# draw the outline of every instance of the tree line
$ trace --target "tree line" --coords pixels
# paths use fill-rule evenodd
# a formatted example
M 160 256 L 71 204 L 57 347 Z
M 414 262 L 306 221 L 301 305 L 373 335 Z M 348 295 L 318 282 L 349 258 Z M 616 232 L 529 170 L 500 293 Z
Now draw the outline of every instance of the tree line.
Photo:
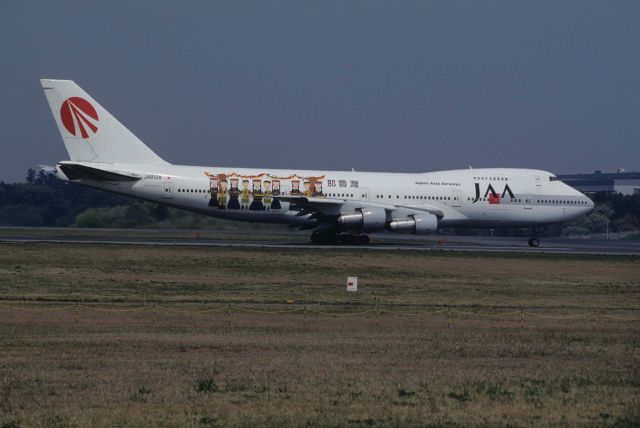
M 27 171 L 24 183 L 5 183 L 0 181 L 0 226 L 59 227 L 167 227 L 183 228 L 220 227 L 229 225 L 228 221 L 214 219 L 206 216 L 169 208 L 162 205 L 146 202 L 141 202 L 132 198 L 86 187 L 66 183 L 43 171 L 37 172 L 31 168 Z M 546 235 L 584 235 L 609 232 L 625 232 L 640 230 L 640 194 L 627 195 L 604 193 L 598 193 L 591 196 L 596 205 L 593 212 L 567 223 L 547 227 Z M 517 231 L 511 231 L 506 234 L 517 234 Z
M 220 225 L 219 221 L 208 217 L 173 209 L 157 204 L 139 201 L 129 197 L 78 185 L 66 183 L 43 171 L 37 172 L 30 167 L 23 183 L 5 183 L 0 180 L 0 226 L 29 227 L 87 227 L 138 228 L 143 227 L 192 228 Z
M 31 167 L 26 174 L 26 179 L 24 183 L 8 183 L 0 182 L 0 225 L 9 226 L 70 226 L 75 224 L 77 216 L 88 209 L 96 207 L 110 207 L 128 204 L 126 198 L 107 193 L 99 193 L 93 190 L 79 186 L 70 186 L 43 171 L 36 173 Z

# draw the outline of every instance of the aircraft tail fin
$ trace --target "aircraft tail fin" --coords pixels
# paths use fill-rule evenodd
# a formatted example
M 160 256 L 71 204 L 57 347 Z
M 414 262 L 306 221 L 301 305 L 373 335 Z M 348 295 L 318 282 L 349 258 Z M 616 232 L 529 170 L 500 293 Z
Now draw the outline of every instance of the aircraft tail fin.
M 96 101 L 74 82 L 69 80 L 61 80 L 41 79 L 41 83 L 53 115 L 71 160 L 77 161 L 109 163 L 150 164 L 168 164 L 157 155 Z

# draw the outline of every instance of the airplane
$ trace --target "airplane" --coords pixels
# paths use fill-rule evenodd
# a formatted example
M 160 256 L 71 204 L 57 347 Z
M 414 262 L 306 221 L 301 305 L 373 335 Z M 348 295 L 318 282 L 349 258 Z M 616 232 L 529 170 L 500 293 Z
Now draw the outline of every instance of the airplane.
M 173 165 L 162 159 L 73 81 L 41 79 L 42 87 L 70 158 L 57 163 L 53 171 L 57 179 L 215 217 L 241 221 L 288 224 L 292 228 L 312 231 L 310 238 L 313 243 L 369 244 L 371 233 L 381 232 L 425 235 L 437 232 L 438 228 L 532 228 L 532 236 L 528 241 L 529 246 L 538 247 L 540 243 L 537 233 L 540 227 L 569 220 L 590 212 L 595 205 L 588 197 L 557 179 L 554 174 L 542 170 L 507 168 L 466 169 L 418 173 L 398 173 L 226 167 Z

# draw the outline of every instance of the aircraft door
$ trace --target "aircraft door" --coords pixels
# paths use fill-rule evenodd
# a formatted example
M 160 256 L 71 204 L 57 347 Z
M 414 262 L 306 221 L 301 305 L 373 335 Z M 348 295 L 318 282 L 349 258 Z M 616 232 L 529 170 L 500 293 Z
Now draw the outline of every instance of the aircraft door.
M 529 194 L 525 194 L 527 195 L 524 195 L 524 204 L 525 202 L 524 209 L 527 210 L 531 210 L 532 208 L 532 203 L 533 195 Z
M 169 181 L 168 181 L 164 183 L 163 199 L 172 199 L 173 197 L 173 182 Z
M 363 201 L 368 201 L 370 197 L 369 192 L 369 188 L 361 188 L 359 189 L 360 193 L 360 199 Z
M 460 190 L 453 190 L 452 193 L 452 206 L 455 207 L 461 207 L 462 205 L 462 194 Z

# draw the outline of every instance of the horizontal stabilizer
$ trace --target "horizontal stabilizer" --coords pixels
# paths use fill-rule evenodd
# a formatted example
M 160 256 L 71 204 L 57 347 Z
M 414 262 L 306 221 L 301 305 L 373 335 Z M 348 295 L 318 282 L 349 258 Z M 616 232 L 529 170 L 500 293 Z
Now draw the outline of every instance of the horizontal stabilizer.
M 55 169 L 55 167 L 54 166 L 46 165 L 37 165 L 40 170 L 46 174 L 53 174 Z
M 85 165 L 65 163 L 59 165 L 60 170 L 62 171 L 69 180 L 78 180 L 83 179 L 101 181 L 107 181 L 111 182 L 118 181 L 136 181 L 140 179 L 140 177 L 126 174 L 103 170 L 98 168 L 90 167 Z

